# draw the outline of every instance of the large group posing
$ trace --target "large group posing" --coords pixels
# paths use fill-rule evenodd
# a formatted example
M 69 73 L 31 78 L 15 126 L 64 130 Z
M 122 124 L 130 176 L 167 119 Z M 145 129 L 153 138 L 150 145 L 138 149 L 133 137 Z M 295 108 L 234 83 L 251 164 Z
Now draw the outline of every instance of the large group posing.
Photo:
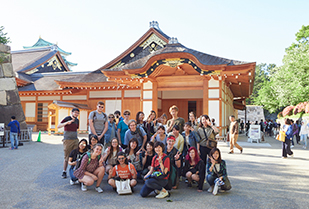
M 72 109 L 72 114 L 61 121 L 57 128 L 64 127 L 64 137 L 63 141 L 64 151 L 63 178 L 67 178 L 66 169 L 69 164 L 70 185 L 81 184 L 81 191 L 87 191 L 87 187 L 96 183 L 95 190 L 100 193 L 104 191 L 100 186 L 105 173 L 108 177 L 108 184 L 116 191 L 120 192 L 122 184 L 128 184 L 132 192 L 139 181 L 144 183 L 140 193 L 143 198 L 154 192 L 157 198 L 164 198 L 170 195 L 169 191 L 178 188 L 180 179 L 185 180 L 188 186 L 197 185 L 197 191 L 202 192 L 205 179 L 211 187 L 207 190 L 215 195 L 219 192 L 223 192 L 231 188 L 227 174 L 225 161 L 221 159 L 221 154 L 215 138 L 219 131 L 208 115 L 202 115 L 198 120 L 193 112 L 189 113 L 188 122 L 178 116 L 179 109 L 174 105 L 169 109 L 172 119 L 168 120 L 166 113 L 158 118 L 155 111 L 151 111 L 146 120 L 143 112 L 137 112 L 135 120 L 129 119 L 131 114 L 130 110 L 125 110 L 122 117 L 120 111 L 107 115 L 103 112 L 104 102 L 98 102 L 97 109 L 89 114 L 89 139 L 78 140 L 77 131 L 79 125 L 78 116 L 80 111 L 76 108 Z M 233 146 L 238 147 L 242 153 L 242 148 L 236 144 L 238 132 L 232 133 L 230 153 L 233 153 Z M 231 129 L 235 123 L 235 117 L 231 115 Z

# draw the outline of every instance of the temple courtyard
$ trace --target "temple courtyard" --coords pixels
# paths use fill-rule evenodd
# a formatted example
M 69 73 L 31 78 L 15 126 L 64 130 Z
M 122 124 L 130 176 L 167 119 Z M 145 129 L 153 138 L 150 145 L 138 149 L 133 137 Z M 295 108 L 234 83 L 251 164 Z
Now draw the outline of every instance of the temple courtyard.
M 153 194 L 147 198 L 140 197 L 139 192 L 143 184 L 140 180 L 132 195 L 119 196 L 107 183 L 107 176 L 104 177 L 101 187 L 105 191 L 99 194 L 94 190 L 94 186 L 88 187 L 88 192 L 82 192 L 79 185 L 69 185 L 69 178 L 65 179 L 61 178 L 63 159 L 62 136 L 50 136 L 42 134 L 41 142 L 36 142 L 38 134 L 34 132 L 33 141 L 24 143 L 18 150 L 0 149 L 0 177 L 1 181 L 0 198 L 0 208 L 128 208 L 255 208 L 309 208 L 309 180 L 308 176 L 309 170 L 309 151 L 302 149 L 302 145 L 297 145 L 293 148 L 294 158 L 281 159 L 281 143 L 271 137 L 266 137 L 266 141 L 261 143 L 248 143 L 246 136 L 240 136 L 239 143 L 245 149 L 242 155 L 237 149 L 234 154 L 228 154 L 229 148 L 225 142 L 220 142 L 218 146 L 222 153 L 222 158 L 227 162 L 227 171 L 233 188 L 229 192 L 219 193 L 216 197 L 206 191 L 209 186 L 205 183 L 203 192 L 199 193 L 195 186 L 188 188 L 184 181 L 180 182 L 179 189 L 171 191 L 171 196 L 164 199 L 155 199 Z M 80 135 L 80 139 L 87 137 Z

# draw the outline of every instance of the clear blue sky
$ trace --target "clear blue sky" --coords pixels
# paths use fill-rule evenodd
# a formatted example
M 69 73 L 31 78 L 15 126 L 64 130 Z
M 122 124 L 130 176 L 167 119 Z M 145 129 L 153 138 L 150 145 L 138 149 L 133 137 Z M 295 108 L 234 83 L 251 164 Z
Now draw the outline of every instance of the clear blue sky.
M 180 43 L 189 48 L 214 55 L 237 60 L 261 63 L 273 63 L 280 65 L 286 49 L 295 39 L 295 34 L 303 25 L 309 25 L 309 1 L 273 0 L 248 1 L 242 0 L 219 0 L 213 1 L 205 0 L 197 1 L 173 0 L 141 1 L 133 0 L 129 1 L 115 0 L 55 0 L 51 1 L 33 0 L 13 0 L 7 1 L 1 0 L 0 26 L 5 26 L 5 31 L 11 39 L 12 50 L 20 50 L 24 46 L 31 46 L 38 40 L 39 36 L 48 41 L 53 43 L 57 42 L 59 47 L 73 53 L 67 59 L 78 64 L 72 71 L 92 71 L 97 69 L 113 59 L 128 48 L 148 30 L 150 21 L 157 20 L 162 31 L 171 37 L 177 37 Z

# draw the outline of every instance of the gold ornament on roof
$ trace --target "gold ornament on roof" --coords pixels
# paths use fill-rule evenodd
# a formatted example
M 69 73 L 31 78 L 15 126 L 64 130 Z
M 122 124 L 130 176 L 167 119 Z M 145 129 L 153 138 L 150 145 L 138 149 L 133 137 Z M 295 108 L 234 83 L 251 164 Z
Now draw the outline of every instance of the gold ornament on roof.
M 111 69 L 123 66 L 124 65 L 126 64 L 124 62 L 123 64 L 120 60 L 119 62 L 115 64 L 115 65 L 110 68 Z
M 58 68 L 60 71 L 62 66 L 61 64 L 57 58 L 56 56 L 52 57 L 48 62 L 47 67 L 50 66 L 52 66 L 53 70 L 56 70 Z
M 151 46 L 153 48 L 156 46 L 152 46 L 153 42 L 158 45 L 162 47 L 163 48 L 167 43 L 161 39 L 155 34 L 153 34 L 141 44 L 140 47 L 143 47 L 143 49 L 148 48 L 146 47 Z

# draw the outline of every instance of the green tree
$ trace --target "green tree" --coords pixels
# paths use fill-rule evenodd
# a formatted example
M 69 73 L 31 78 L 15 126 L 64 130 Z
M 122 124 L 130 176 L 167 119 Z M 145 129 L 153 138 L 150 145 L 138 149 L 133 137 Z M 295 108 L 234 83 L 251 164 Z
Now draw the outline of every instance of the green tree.
M 269 78 L 274 72 L 274 70 L 276 66 L 275 64 L 271 64 L 261 63 L 256 66 L 255 73 L 255 77 L 253 89 L 252 93 L 248 99 L 246 100 L 246 104 L 251 105 L 255 105 L 256 103 L 256 101 L 255 101 L 259 94 L 260 89 L 268 82 L 269 82 Z
M 7 44 L 11 42 L 9 37 L 5 36 L 8 34 L 3 32 L 4 28 L 2 25 L 0 28 L 0 43 L 5 44 Z
M 296 36 L 297 44 L 293 43 L 290 47 L 286 49 L 286 54 L 283 59 L 283 65 L 272 69 L 273 73 L 269 77 L 269 82 L 264 83 L 264 84 L 259 91 L 258 95 L 254 101 L 259 105 L 263 105 L 265 109 L 269 110 L 269 112 L 274 112 L 277 110 L 289 105 L 295 105 L 301 102 L 308 101 L 309 99 L 309 46 L 308 42 L 309 32 L 309 26 L 303 26 L 297 34 L 296 32 Z

